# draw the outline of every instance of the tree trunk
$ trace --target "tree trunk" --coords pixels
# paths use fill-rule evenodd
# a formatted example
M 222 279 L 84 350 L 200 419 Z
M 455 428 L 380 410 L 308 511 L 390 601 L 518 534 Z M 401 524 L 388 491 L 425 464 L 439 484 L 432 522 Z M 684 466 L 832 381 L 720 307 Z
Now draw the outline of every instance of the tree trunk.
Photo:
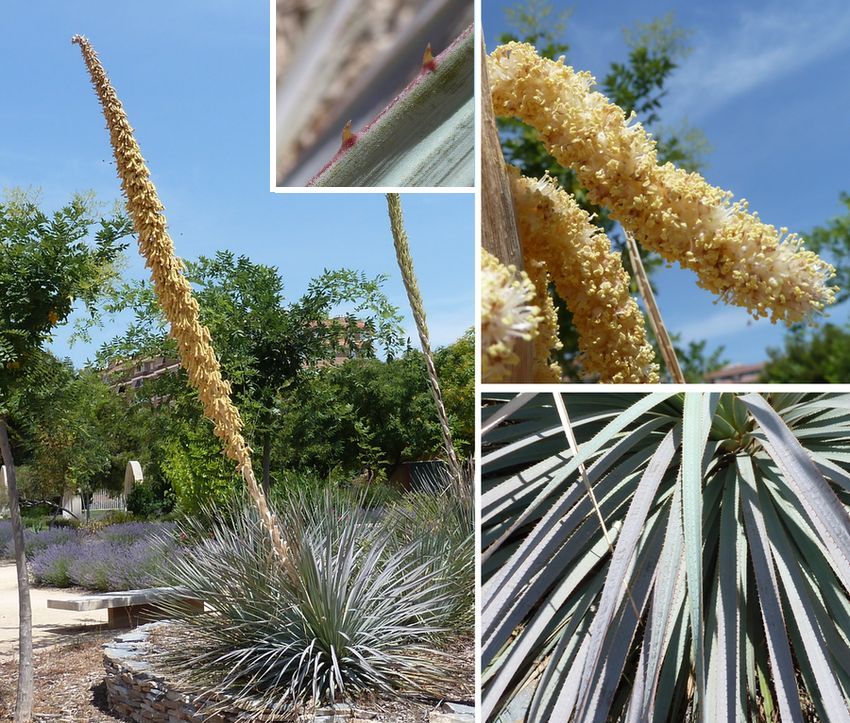
M 262 470 L 262 487 L 267 499 L 270 494 L 270 478 L 271 444 L 271 433 L 266 431 L 263 436 Z
M 28 577 L 26 563 L 23 526 L 20 510 L 14 462 L 5 421 L 0 418 L 0 450 L 5 467 L 9 506 L 12 526 L 18 581 L 19 613 L 19 664 L 15 722 L 20 723 L 27 723 L 32 720 L 34 678 L 33 670 L 32 617 Z

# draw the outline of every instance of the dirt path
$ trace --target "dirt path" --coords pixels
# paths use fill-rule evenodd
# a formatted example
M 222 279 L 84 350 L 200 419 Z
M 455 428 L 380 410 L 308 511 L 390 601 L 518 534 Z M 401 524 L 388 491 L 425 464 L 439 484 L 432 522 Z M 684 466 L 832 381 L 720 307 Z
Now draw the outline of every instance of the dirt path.
M 31 591 L 34 644 L 37 649 L 61 642 L 68 642 L 83 634 L 104 630 L 107 620 L 107 610 L 83 612 L 47 609 L 47 598 L 58 598 L 65 599 L 75 597 L 82 592 L 75 590 L 32 587 Z M 9 660 L 17 651 L 18 626 L 18 603 L 16 571 L 14 563 L 1 562 L 0 567 L 0 662 Z

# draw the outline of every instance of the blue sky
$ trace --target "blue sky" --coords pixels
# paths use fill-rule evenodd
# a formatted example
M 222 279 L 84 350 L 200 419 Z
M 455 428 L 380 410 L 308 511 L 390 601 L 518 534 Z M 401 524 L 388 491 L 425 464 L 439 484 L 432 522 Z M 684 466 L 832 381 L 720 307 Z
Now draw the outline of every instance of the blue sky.
M 44 208 L 56 208 L 77 191 L 93 190 L 108 209 L 121 195 L 103 118 L 79 51 L 69 40 L 77 32 L 90 38 L 124 104 L 163 201 L 178 254 L 189 259 L 224 247 L 280 269 L 290 298 L 295 300 L 323 269 L 343 266 L 391 277 L 384 289 L 405 314 L 405 329 L 417 341 L 395 260 L 383 196 L 379 194 L 273 194 L 269 192 L 269 4 L 230 1 L 125 3 L 93 1 L 61 3 L 4 3 L 0 15 L 5 40 L 0 45 L 0 67 L 4 68 L 4 101 L 0 107 L 0 188 L 27 187 L 40 190 Z M 407 194 L 401 199 L 434 345 L 449 344 L 473 324 L 474 204 L 470 194 Z M 58 332 L 52 349 L 81 365 L 101 342 L 122 331 L 120 320 L 96 333 L 93 345 L 67 345 L 68 327 Z M 147 275 L 134 245 L 129 249 L 126 278 L 142 278 Z
M 850 190 L 845 161 L 850 155 L 850 94 L 844 91 L 850 64 L 850 4 L 839 0 L 766 1 L 694 3 L 677 0 L 625 3 L 612 0 L 555 0 L 555 8 L 573 8 L 564 39 L 571 45 L 567 62 L 603 78 L 612 62 L 628 59 L 621 29 L 674 11 L 678 24 L 693 31 L 690 41 L 694 49 L 671 78 L 662 112 L 664 124 L 676 126 L 684 119 L 704 131 L 713 149 L 702 172 L 710 182 L 749 200 L 750 206 L 767 222 L 803 233 L 841 213 L 838 193 Z M 713 303 L 713 296 L 697 288 L 692 273 L 675 268 L 659 272 L 655 277 L 662 316 L 671 331 L 682 333 L 684 339 L 708 339 L 710 348 L 725 344 L 727 358 L 734 362 L 755 362 L 766 358 L 765 348 L 782 344 L 783 328 L 764 321 L 753 323 L 744 310 Z M 485 0 L 482 6 L 482 25 L 488 49 L 496 46 L 498 36 L 508 29 L 504 9 L 516 4 L 502 0 Z M 830 309 L 830 320 L 839 324 L 848 320 L 848 304 Z

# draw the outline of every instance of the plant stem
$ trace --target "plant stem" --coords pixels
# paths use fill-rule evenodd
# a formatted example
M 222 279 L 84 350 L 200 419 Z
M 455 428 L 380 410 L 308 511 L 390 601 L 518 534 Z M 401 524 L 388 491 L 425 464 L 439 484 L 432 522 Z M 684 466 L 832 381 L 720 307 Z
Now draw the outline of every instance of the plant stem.
M 183 263 L 176 255 L 160 200 L 124 109 L 94 49 L 86 38 L 76 35 L 71 41 L 79 45 L 107 124 L 118 173 L 127 202 L 128 211 L 138 235 L 139 248 L 150 269 L 156 296 L 169 323 L 171 335 L 177 340 L 180 361 L 200 399 L 206 416 L 214 422 L 216 435 L 221 440 L 227 456 L 236 463 L 269 537 L 274 552 L 290 572 L 294 574 L 287 544 L 282 537 L 276 517 L 255 477 L 249 448 L 242 433 L 243 425 L 241 417 L 230 397 L 231 386 L 223 377 L 208 328 L 200 323 L 198 302 L 183 271 Z
M 510 184 L 501 147 L 493 108 L 487 71 L 486 50 L 481 46 L 481 75 L 480 86 L 481 112 L 481 246 L 506 266 L 514 266 L 519 272 L 524 269 L 523 254 L 518 235 Z M 518 339 L 514 348 L 521 361 L 511 369 L 511 382 L 533 382 L 533 342 Z
M 590 500 L 599 521 L 604 538 L 611 554 L 614 554 L 614 546 L 591 485 L 584 464 L 580 462 L 578 466 L 579 472 L 588 494 Z M 579 451 L 565 404 L 560 392 L 553 392 L 553 399 L 559 415 L 565 435 L 573 455 L 577 456 Z M 626 591 L 637 620 L 640 621 L 640 614 L 630 588 L 627 583 Z
M 675 383 L 685 384 L 686 382 L 671 341 L 663 321 L 642 262 L 636 242 L 630 233 L 624 230 L 628 250 L 638 287 L 647 309 L 649 321 L 658 342 L 660 351 L 665 363 L 667 370 Z

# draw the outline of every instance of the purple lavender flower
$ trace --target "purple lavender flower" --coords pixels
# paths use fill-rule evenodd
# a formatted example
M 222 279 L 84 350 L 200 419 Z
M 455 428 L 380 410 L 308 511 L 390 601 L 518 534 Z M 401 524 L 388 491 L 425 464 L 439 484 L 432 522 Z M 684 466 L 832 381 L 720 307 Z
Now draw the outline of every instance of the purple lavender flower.
M 25 531 L 25 550 L 28 558 L 34 557 L 39 552 L 51 546 L 79 539 L 81 534 L 75 528 L 65 527 L 58 527 L 34 532 L 29 530 Z M 14 541 L 10 539 L 6 542 L 5 549 L 5 554 L 10 557 L 14 556 Z
M 58 587 L 67 587 L 72 585 L 72 580 L 70 574 L 70 568 L 73 563 L 80 555 L 83 545 L 79 540 L 75 539 L 41 548 L 30 560 L 30 567 L 36 584 L 43 585 L 50 585 Z
M 7 547 L 12 541 L 12 529 L 10 520 L 2 520 L 0 523 L 0 557 L 8 556 Z

